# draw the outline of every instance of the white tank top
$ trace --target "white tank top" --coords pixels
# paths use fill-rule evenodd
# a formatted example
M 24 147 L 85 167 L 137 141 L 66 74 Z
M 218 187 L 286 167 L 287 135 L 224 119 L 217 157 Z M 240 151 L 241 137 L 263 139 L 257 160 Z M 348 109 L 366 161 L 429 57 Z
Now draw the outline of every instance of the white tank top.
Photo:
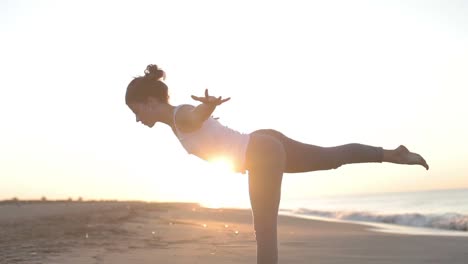
M 241 133 L 228 127 L 223 125 L 211 116 L 204 122 L 200 128 L 192 132 L 185 133 L 177 129 L 175 120 L 176 114 L 179 108 L 184 105 L 179 105 L 174 110 L 174 126 L 177 137 L 187 152 L 207 161 L 222 157 L 230 160 L 233 164 L 235 171 L 245 173 L 245 155 L 250 136 L 249 134 Z

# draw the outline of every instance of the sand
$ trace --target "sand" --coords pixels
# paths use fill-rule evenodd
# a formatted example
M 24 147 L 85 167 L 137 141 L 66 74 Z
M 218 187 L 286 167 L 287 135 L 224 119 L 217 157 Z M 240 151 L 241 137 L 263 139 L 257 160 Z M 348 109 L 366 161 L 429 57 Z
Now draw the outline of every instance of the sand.
M 202 208 L 195 204 L 123 202 L 50 202 L 49 203 L 11 204 L 0 204 L 0 263 L 92 264 L 155 263 L 244 263 L 255 263 L 255 241 L 250 210 L 230 209 L 214 209 Z M 370 231 L 370 227 L 353 224 L 301 219 L 285 216 L 279 216 L 279 241 L 280 263 L 435 263 L 468 263 L 468 237 L 438 236 L 423 236 L 392 234 Z

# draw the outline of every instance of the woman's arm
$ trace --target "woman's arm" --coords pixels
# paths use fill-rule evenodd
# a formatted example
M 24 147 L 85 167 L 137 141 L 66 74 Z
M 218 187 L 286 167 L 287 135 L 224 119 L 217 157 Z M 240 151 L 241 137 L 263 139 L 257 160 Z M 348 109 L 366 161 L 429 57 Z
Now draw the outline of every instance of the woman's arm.
M 216 107 L 216 105 L 207 103 L 201 103 L 192 110 L 193 119 L 197 121 L 196 122 L 201 124 L 202 123 L 211 116 L 214 111 Z
M 229 98 L 222 99 L 222 97 L 217 97 L 209 96 L 207 88 L 204 97 L 199 97 L 192 95 L 192 97 L 194 100 L 202 102 L 202 104 L 200 104 L 194 108 L 190 110 L 182 110 L 178 117 L 180 122 L 183 127 L 190 131 L 196 130 L 196 129 L 200 128 L 204 121 L 210 117 L 217 106 L 231 99 Z M 182 129 L 183 131 L 186 129 Z

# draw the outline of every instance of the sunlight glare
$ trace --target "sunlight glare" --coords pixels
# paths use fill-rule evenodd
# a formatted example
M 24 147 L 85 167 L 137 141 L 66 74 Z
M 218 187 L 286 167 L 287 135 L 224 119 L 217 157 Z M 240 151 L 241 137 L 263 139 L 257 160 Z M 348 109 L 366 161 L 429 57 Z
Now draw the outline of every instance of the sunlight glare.
M 210 183 L 205 185 L 199 184 L 197 188 L 202 189 L 194 199 L 203 206 L 212 208 L 233 207 L 249 207 L 248 198 L 248 188 L 246 178 L 236 173 L 232 161 L 224 157 L 217 157 L 210 160 L 209 171 L 200 182 Z
M 210 160 L 210 167 L 212 167 L 216 172 L 223 173 L 234 172 L 234 166 L 231 160 L 228 159 L 224 157 L 217 157 L 215 158 Z

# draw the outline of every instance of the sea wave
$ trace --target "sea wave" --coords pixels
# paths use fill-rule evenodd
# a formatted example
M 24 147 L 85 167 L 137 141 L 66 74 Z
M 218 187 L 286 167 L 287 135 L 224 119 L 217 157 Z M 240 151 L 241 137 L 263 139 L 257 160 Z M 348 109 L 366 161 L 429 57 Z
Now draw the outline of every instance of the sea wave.
M 386 214 L 358 211 L 327 211 L 313 210 L 302 208 L 295 210 L 290 210 L 291 213 L 299 215 L 325 217 L 334 219 L 355 221 L 372 222 L 392 224 L 417 227 L 431 228 L 449 230 L 463 231 L 468 232 L 468 215 L 466 215 L 455 213 L 431 214 L 413 213 L 391 214 Z

